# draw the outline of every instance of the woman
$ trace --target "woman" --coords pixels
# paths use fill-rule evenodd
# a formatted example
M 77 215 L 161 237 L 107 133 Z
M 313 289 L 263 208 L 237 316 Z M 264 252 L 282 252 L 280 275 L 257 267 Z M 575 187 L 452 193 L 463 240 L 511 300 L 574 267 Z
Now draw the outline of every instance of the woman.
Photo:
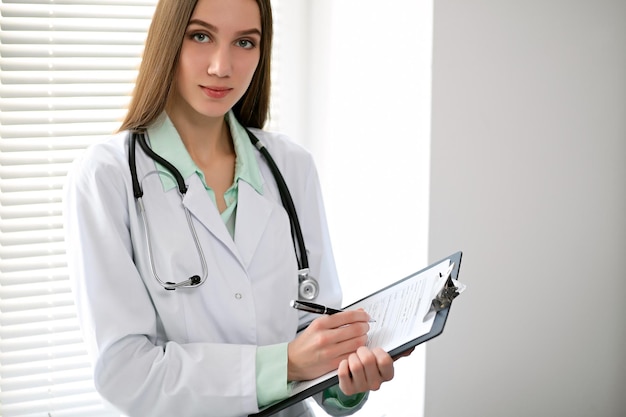
M 312 319 L 289 307 L 290 300 L 298 298 L 298 265 L 290 223 L 269 165 L 249 141 L 245 125 L 268 147 L 291 192 L 307 249 L 310 273 L 319 281 L 318 303 L 341 306 L 341 292 L 336 275 L 316 170 L 310 155 L 284 137 L 262 131 L 269 105 L 272 22 L 269 0 L 161 0 L 156 7 L 129 112 L 116 137 L 90 148 L 71 171 L 66 189 L 65 212 L 70 271 L 81 323 L 94 363 L 95 384 L 102 396 L 128 416 L 245 416 L 288 396 L 291 381 L 310 380 L 338 368 L 339 384 L 316 399 L 332 415 L 349 415 L 361 407 L 368 393 L 393 377 L 393 361 L 385 351 L 366 348 L 369 315 L 362 310 L 318 317 L 296 337 L 297 326 Z M 182 198 L 172 174 L 133 143 L 143 136 L 151 149 L 180 170 L 187 190 Z M 303 402 L 281 412 L 284 417 L 313 415 Z M 143 196 L 138 205 L 129 166 L 134 164 Z M 181 281 L 191 285 L 170 289 Z

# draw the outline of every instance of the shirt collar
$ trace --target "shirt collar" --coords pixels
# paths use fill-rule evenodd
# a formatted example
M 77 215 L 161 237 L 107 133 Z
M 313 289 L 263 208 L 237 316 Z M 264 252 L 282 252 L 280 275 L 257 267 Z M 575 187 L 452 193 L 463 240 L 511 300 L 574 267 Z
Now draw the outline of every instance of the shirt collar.
M 176 167 L 185 179 L 196 173 L 207 188 L 203 172 L 197 166 L 187 151 L 181 138 L 172 122 L 165 112 L 147 129 L 150 145 L 155 152 Z M 224 117 L 229 126 L 234 145 L 236 155 L 235 174 L 233 184 L 237 184 L 239 180 L 243 180 L 252 186 L 259 194 L 263 194 L 263 182 L 257 160 L 254 154 L 254 147 L 250 141 L 247 132 L 239 123 L 233 113 L 229 111 Z M 166 169 L 157 162 L 157 167 L 160 173 L 161 181 L 165 191 L 176 187 L 176 182 Z

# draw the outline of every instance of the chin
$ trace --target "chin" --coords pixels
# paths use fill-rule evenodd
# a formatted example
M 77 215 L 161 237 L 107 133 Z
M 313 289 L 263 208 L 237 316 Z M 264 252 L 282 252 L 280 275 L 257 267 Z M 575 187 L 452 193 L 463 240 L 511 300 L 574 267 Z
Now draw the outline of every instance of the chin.
M 208 118 L 222 118 L 228 113 L 232 106 L 218 106 L 220 107 L 213 106 L 207 107 L 209 106 L 197 106 L 199 107 L 194 107 L 194 109 L 198 115 Z

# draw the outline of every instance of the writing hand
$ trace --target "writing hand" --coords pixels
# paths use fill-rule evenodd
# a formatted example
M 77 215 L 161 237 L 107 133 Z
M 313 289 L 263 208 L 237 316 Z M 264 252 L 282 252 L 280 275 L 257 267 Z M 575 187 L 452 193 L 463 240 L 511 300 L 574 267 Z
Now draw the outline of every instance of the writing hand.
M 325 315 L 313 320 L 309 326 L 295 339 L 288 346 L 288 380 L 293 381 L 313 379 L 338 368 L 341 362 L 348 359 L 350 355 L 356 352 L 358 348 L 365 346 L 367 342 L 367 333 L 369 329 L 369 316 L 364 310 L 352 310 L 330 315 Z

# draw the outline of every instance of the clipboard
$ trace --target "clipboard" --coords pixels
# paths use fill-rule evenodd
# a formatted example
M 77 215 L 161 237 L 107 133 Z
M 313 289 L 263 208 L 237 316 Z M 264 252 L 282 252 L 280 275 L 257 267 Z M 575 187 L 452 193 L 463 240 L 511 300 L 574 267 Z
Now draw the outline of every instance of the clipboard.
M 459 251 L 427 267 L 393 283 L 343 308 L 346 309 L 357 308 L 365 302 L 388 293 L 393 290 L 416 282 L 424 277 L 430 278 L 436 271 L 441 281 L 436 283 L 436 288 L 429 288 L 428 298 L 420 301 L 428 302 L 427 314 L 432 325 L 426 333 L 386 350 L 394 359 L 406 351 L 438 336 L 443 332 L 449 313 L 453 299 L 463 291 L 464 286 L 458 282 L 462 253 Z M 331 373 L 311 381 L 305 381 L 306 388 L 300 389 L 289 397 L 266 407 L 257 413 L 249 415 L 248 417 L 266 417 L 297 403 L 330 387 L 338 384 L 338 378 L 336 373 Z M 449 272 L 448 276 L 444 277 L 443 274 Z

